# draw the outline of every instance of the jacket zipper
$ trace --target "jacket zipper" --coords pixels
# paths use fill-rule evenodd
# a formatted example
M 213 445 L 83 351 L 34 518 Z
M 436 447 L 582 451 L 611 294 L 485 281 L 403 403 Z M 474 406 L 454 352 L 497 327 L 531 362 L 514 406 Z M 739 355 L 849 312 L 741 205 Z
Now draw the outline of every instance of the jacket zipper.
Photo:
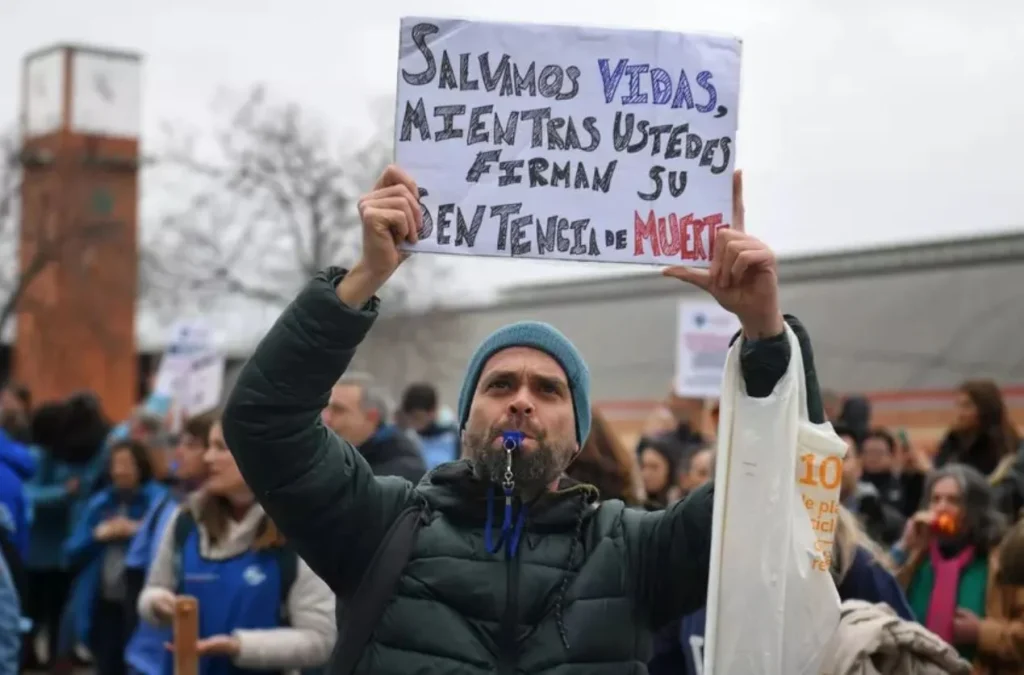
M 519 573 L 518 550 L 517 555 L 508 560 L 506 570 L 507 590 L 505 611 L 502 618 L 500 631 L 502 656 L 499 663 L 498 674 L 503 675 L 514 675 L 518 664 L 518 589 Z

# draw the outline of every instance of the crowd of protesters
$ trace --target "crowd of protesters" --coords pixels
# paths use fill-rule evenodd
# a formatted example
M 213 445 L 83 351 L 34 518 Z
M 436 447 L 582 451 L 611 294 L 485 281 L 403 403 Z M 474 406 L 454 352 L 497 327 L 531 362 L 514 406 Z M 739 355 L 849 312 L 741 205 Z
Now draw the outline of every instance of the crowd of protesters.
M 165 672 L 167 625 L 175 592 L 200 596 L 203 608 L 223 608 L 220 617 L 207 612 L 211 630 L 236 641 L 203 645 L 203 649 L 257 669 L 318 666 L 326 660 L 334 638 L 333 596 L 302 562 L 292 563 L 292 578 L 242 610 L 227 601 L 237 590 L 178 579 L 172 567 L 183 512 L 194 530 L 185 537 L 207 541 L 205 556 L 230 563 L 217 572 L 245 584 L 271 560 L 278 570 L 290 568 L 276 557 L 284 542 L 244 484 L 212 415 L 190 419 L 175 438 L 166 429 L 159 408 L 147 402 L 127 423 L 113 428 L 103 417 L 96 400 L 84 394 L 34 409 L 24 388 L 4 389 L 0 477 L 4 576 L 11 580 L 3 612 L 25 636 L 20 645 L 23 668 L 64 672 L 88 654 L 100 672 Z M 1024 539 L 1018 521 L 1024 497 L 1024 452 L 998 389 L 990 382 L 966 382 L 960 389 L 955 423 L 933 456 L 908 442 L 905 435 L 870 426 L 870 417 L 851 421 L 845 411 L 832 411 L 837 431 L 850 445 L 844 466 L 837 586 L 850 585 L 849 597 L 888 603 L 900 617 L 920 622 L 978 665 L 976 672 L 1024 672 Z M 660 408 L 653 414 L 634 452 L 627 449 L 597 409 L 590 436 L 569 472 L 573 478 L 597 486 L 603 499 L 619 499 L 639 509 L 662 510 L 714 476 L 714 440 L 692 424 Z M 369 378 L 356 376 L 339 381 L 322 416 L 329 427 L 355 442 L 376 473 L 419 480 L 428 469 L 459 457 L 457 428 L 429 384 L 412 384 L 395 412 Z M 698 673 L 703 617 L 701 612 L 670 625 L 651 672 Z M 954 534 L 932 534 L 935 519 L 950 513 L 960 525 Z M 864 410 L 864 401 L 850 399 L 844 408 Z M 986 662 L 998 663 L 1003 670 L 984 671 Z M 281 615 L 288 616 L 288 629 L 278 628 Z
M 258 504 L 224 443 L 216 412 L 188 419 L 172 434 L 168 402 L 150 398 L 125 423 L 110 424 L 96 398 L 87 392 L 33 408 L 26 389 L 8 384 L 0 407 L 0 539 L 3 565 L 0 570 L 0 674 L 37 671 L 65 674 L 89 665 L 98 673 L 170 674 L 174 656 L 167 650 L 176 595 L 195 596 L 201 604 L 199 655 L 204 661 L 203 673 L 314 672 L 325 663 L 335 642 L 335 597 L 288 545 Z
M 20 669 L 63 673 L 91 661 L 99 673 L 170 673 L 172 656 L 166 647 L 175 594 L 199 597 L 202 613 L 200 655 L 232 665 L 211 672 L 290 670 L 310 672 L 326 663 L 335 639 L 335 596 L 286 543 L 248 489 L 226 445 L 215 413 L 190 419 L 173 435 L 165 422 L 166 406 L 150 399 L 124 424 L 111 425 L 94 396 L 82 394 L 33 408 L 28 391 L 12 385 L 3 390 L 0 447 L 0 501 L 2 557 L 0 596 L 0 659 L 20 653 Z M 1024 498 L 1024 448 L 998 388 L 989 381 L 969 381 L 960 386 L 954 424 L 933 454 L 910 442 L 902 432 L 871 426 L 869 405 L 852 397 L 838 407 L 825 395 L 827 412 L 850 449 L 844 463 L 841 513 L 833 574 L 842 599 L 887 604 L 898 618 L 919 623 L 969 661 L 975 674 L 1024 673 L 1024 525 L 1019 524 Z M 619 499 L 634 508 L 655 511 L 668 507 L 714 477 L 715 441 L 698 423 L 660 408 L 652 414 L 635 449 L 628 449 L 598 409 L 592 410 L 592 430 L 568 475 L 598 488 L 602 500 Z M 453 417 L 429 383 L 409 385 L 396 410 L 368 376 L 353 375 L 339 380 L 322 415 L 326 425 L 355 444 L 376 473 L 418 481 L 429 469 L 460 458 L 459 437 Z M 661 630 L 649 672 L 667 675 L 701 674 L 704 610 L 674 620 Z M 947 515 L 953 524 L 948 531 L 935 526 Z M 6 663 L 0 672 L 20 672 Z
M 20 653 L 20 668 L 61 673 L 91 661 L 99 673 L 170 673 L 169 625 L 177 593 L 198 597 L 202 608 L 200 655 L 232 665 L 207 672 L 312 671 L 326 663 L 335 639 L 335 600 L 331 591 L 292 550 L 257 503 L 226 446 L 215 413 L 190 419 L 174 434 L 165 423 L 167 407 L 149 399 L 126 423 L 111 425 L 94 396 L 82 394 L 33 408 L 28 391 L 10 384 L 1 394 L 0 499 L 2 558 L 0 594 L 0 660 Z M 969 381 L 960 386 L 954 423 L 933 454 L 910 442 L 902 432 L 871 426 L 868 403 L 853 396 L 837 407 L 826 394 L 826 411 L 850 449 L 844 463 L 841 517 L 832 571 L 842 599 L 886 604 L 898 618 L 919 623 L 969 661 L 977 675 L 1024 672 L 1024 448 L 998 388 L 988 381 Z M 714 477 L 715 441 L 698 423 L 660 408 L 652 414 L 635 449 L 628 449 L 598 409 L 592 411 L 592 430 L 568 475 L 598 488 L 602 500 L 619 499 L 634 508 L 655 511 L 668 507 Z M 352 374 L 337 382 L 322 416 L 326 425 L 355 444 L 376 473 L 419 481 L 427 471 L 461 456 L 456 424 L 431 384 L 411 384 L 395 410 L 370 377 Z M 667 675 L 701 674 L 704 610 L 674 620 L 661 630 L 649 672 Z M 952 524 L 946 531 L 935 524 L 947 516 Z M 0 672 L 20 672 L 5 662 Z
M 841 488 L 842 507 L 833 573 L 841 599 L 886 603 L 898 617 L 921 624 L 971 664 L 974 675 L 1024 673 L 1024 465 L 1024 447 L 999 388 L 991 381 L 971 380 L 958 387 L 953 423 L 933 453 L 910 441 L 903 431 L 872 426 L 869 403 L 862 397 L 842 397 L 826 392 L 823 398 L 829 418 L 849 449 L 844 461 Z M 713 462 L 713 440 L 704 438 L 687 421 L 678 422 L 664 409 L 650 416 L 647 435 L 639 441 L 638 454 L 646 497 L 645 508 L 661 508 L 682 496 L 710 475 L 708 457 Z M 703 611 L 672 625 L 650 672 L 701 674 Z

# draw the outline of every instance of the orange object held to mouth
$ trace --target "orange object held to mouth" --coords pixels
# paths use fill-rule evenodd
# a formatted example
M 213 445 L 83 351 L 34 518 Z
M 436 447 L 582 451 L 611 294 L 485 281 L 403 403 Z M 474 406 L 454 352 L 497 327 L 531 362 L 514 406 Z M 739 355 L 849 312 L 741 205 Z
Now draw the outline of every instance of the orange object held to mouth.
M 945 536 L 952 536 L 956 534 L 957 528 L 956 520 L 949 514 L 944 513 L 938 515 L 932 523 L 932 530 Z

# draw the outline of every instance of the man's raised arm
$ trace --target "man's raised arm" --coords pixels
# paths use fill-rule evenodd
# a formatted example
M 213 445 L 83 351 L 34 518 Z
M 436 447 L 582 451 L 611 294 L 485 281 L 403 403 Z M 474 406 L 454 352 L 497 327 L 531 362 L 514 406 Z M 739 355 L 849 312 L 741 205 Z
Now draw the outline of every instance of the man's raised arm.
M 686 499 L 661 512 L 638 515 L 633 541 L 627 540 L 627 547 L 632 556 L 631 566 L 636 572 L 638 602 L 649 614 L 652 625 L 659 626 L 671 620 L 690 613 L 704 606 L 707 592 L 712 532 L 712 509 L 714 501 L 714 483 L 710 482 L 696 490 Z M 754 398 L 767 398 L 788 370 L 791 353 L 789 339 L 783 334 L 763 340 L 745 340 L 741 347 L 741 370 L 747 394 Z M 809 338 L 802 324 L 794 317 L 786 316 L 785 321 L 793 330 L 801 346 L 810 421 L 817 425 L 826 421 Z
M 687 282 L 711 294 L 719 304 L 741 319 L 743 342 L 740 347 L 740 367 L 747 395 L 753 398 L 767 398 L 788 370 L 792 350 L 785 329 L 789 323 L 800 343 L 805 373 L 810 420 L 815 423 L 824 422 L 824 416 L 810 343 L 802 326 L 793 317 L 783 317 L 779 305 L 777 265 L 772 249 L 746 233 L 741 173 L 734 175 L 732 227 L 719 232 L 715 240 L 713 257 L 709 270 L 675 267 L 665 270 L 664 274 Z M 656 626 L 701 607 L 706 599 L 712 534 L 713 484 L 709 483 L 664 512 L 642 515 L 633 529 L 633 537 L 627 527 L 627 547 L 635 577 L 638 604 L 648 611 L 652 624 Z
M 383 174 L 374 191 L 359 202 L 363 225 L 363 256 L 350 272 L 335 267 L 317 275 L 284 311 L 243 368 L 227 403 L 223 418 L 224 438 L 257 499 L 310 567 L 338 593 L 345 593 L 357 584 L 388 527 L 409 500 L 412 485 L 401 478 L 374 478 L 370 467 L 354 447 L 323 426 L 320 417 L 332 387 L 341 376 L 377 316 L 378 301 L 374 295 L 402 261 L 397 245 L 402 239 L 414 238 L 420 215 L 415 188 L 404 174 L 392 167 Z

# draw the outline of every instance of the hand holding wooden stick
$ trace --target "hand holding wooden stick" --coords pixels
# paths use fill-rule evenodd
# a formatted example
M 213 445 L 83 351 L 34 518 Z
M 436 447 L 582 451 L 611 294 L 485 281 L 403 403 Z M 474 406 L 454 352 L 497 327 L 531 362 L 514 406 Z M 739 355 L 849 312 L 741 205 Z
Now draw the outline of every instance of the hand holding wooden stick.
M 197 647 L 199 631 L 198 611 L 199 612 L 198 600 L 190 596 L 178 596 L 175 600 L 173 620 L 173 635 L 174 675 L 198 675 L 199 670 L 198 666 L 199 656 Z

